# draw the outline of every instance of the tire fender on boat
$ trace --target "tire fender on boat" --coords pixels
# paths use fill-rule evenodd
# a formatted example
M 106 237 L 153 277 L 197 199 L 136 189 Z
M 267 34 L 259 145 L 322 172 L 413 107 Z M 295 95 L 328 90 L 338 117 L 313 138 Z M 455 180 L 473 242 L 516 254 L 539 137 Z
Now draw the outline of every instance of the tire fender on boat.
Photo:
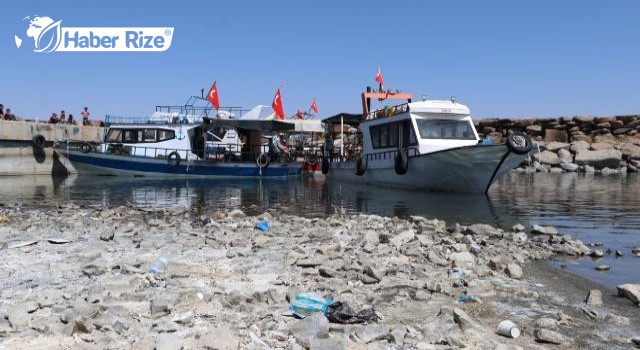
M 357 160 L 356 163 L 355 171 L 355 175 L 360 176 L 364 175 L 365 172 L 367 168 L 367 161 L 366 156 L 361 155 Z
M 306 161 L 309 165 L 313 166 L 317 164 L 318 163 L 318 159 L 317 155 L 313 154 L 309 154 L 306 159 Z
M 330 167 L 330 163 L 328 158 L 324 157 L 326 158 L 323 158 L 322 167 L 321 171 L 323 172 L 321 173 L 326 175 L 329 171 Z
M 87 154 L 85 153 L 89 153 L 91 151 L 92 147 L 88 142 L 85 142 L 81 144 L 80 149 L 81 152 Z
M 399 150 L 395 157 L 394 164 L 395 172 L 399 175 L 405 175 L 408 169 L 408 154 L 407 150 Z
M 170 153 L 169 153 L 167 157 L 167 163 L 171 166 L 177 166 L 180 164 L 181 160 L 181 158 L 178 152 L 174 151 Z
M 33 146 L 39 149 L 43 149 L 45 145 L 46 141 L 45 137 L 39 133 L 32 138 L 32 142 Z
M 262 169 L 268 167 L 270 162 L 270 160 L 269 156 L 265 153 L 263 152 L 257 157 L 256 162 L 257 166 Z
M 530 138 L 526 133 L 522 132 L 513 132 L 507 136 L 506 144 L 510 151 L 517 154 L 526 154 L 531 150 L 532 146 L 532 142 Z

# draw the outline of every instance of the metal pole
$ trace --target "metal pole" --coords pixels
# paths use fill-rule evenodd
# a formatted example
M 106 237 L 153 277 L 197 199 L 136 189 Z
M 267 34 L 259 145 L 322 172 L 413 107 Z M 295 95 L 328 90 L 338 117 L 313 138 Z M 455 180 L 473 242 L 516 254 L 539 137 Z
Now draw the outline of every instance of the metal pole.
M 344 157 L 344 127 L 343 116 L 341 116 L 341 144 L 340 148 L 341 157 Z

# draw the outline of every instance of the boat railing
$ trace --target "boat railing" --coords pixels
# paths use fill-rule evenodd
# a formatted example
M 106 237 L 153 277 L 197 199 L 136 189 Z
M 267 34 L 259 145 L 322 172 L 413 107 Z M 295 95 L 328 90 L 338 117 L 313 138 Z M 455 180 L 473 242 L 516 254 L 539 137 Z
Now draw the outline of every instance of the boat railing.
M 399 150 L 395 149 L 396 150 L 383 151 L 365 154 L 366 160 L 374 160 L 395 159 L 396 155 L 398 154 Z M 338 150 L 338 153 L 333 153 L 329 155 L 329 162 L 337 162 L 354 161 L 361 157 L 362 153 L 358 152 L 350 153 L 346 155 L 340 155 Z M 413 146 L 406 148 L 408 157 L 414 157 L 420 154 L 418 148 Z

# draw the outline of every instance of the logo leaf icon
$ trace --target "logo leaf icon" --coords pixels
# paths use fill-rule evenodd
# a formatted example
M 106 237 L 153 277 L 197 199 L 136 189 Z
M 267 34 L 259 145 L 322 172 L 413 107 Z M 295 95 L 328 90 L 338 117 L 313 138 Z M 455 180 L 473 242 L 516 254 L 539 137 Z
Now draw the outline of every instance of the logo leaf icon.
M 60 43 L 62 38 L 61 30 L 60 23 L 61 25 L 61 20 L 49 25 L 42 30 L 36 41 L 36 47 L 35 52 L 51 52 L 56 50 Z

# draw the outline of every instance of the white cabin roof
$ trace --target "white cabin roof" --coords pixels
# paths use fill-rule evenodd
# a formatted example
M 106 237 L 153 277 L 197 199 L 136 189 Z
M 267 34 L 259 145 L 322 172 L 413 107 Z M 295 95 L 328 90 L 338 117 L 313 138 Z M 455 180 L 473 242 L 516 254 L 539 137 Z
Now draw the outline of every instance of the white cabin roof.
M 440 115 L 444 114 L 459 115 L 470 115 L 470 109 L 465 105 L 447 100 L 427 100 L 425 101 L 420 101 L 409 103 L 409 109 L 411 113 L 439 114 Z

